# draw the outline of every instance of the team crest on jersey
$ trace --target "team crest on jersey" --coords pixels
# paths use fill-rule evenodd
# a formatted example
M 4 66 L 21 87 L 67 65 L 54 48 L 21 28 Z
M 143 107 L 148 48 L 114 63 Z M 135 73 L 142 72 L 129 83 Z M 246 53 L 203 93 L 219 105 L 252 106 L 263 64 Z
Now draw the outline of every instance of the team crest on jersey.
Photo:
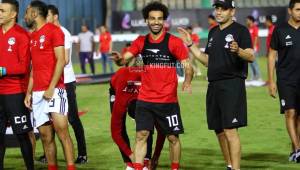
M 9 47 L 8 50 L 9 51 L 11 52 L 12 50 L 12 46 L 16 43 L 16 39 L 14 37 L 10 37 L 8 40 Z
M 223 47 L 228 48 L 229 48 L 229 43 L 233 41 L 234 41 L 233 35 L 231 34 L 227 34 L 229 35 L 226 35 L 225 39 L 226 43 L 227 44 Z
M 208 45 L 208 47 L 211 47 L 212 46 L 213 38 L 210 38 Z
M 44 49 L 43 43 L 44 43 L 46 38 L 45 35 L 41 35 L 39 40 L 40 44 L 40 49 Z

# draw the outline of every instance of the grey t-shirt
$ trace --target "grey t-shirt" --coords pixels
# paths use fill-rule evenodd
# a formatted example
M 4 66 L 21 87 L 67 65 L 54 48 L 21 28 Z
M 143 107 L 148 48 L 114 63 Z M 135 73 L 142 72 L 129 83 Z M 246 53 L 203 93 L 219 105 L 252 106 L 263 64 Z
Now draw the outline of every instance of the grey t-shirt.
M 90 31 L 86 31 L 88 32 L 82 32 L 78 34 L 79 41 L 80 45 L 80 52 L 92 52 L 93 42 L 93 38 L 94 34 Z

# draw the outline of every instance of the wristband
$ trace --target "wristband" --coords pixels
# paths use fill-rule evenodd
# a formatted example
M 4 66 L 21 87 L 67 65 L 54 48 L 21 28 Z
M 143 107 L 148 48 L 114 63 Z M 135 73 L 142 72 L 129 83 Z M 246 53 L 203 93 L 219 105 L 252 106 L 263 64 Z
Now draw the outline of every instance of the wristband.
M 192 43 L 186 46 L 189 48 L 195 43 L 192 42 Z
M 0 77 L 7 75 L 6 74 L 6 68 L 4 67 L 0 67 Z

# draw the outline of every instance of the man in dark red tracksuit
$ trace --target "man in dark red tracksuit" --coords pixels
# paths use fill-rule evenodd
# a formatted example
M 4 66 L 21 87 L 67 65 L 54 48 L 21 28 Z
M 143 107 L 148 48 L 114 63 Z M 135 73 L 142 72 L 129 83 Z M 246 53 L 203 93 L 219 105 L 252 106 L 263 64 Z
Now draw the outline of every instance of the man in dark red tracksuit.
M 130 142 L 127 134 L 126 127 L 126 113 L 127 111 L 130 117 L 135 118 L 135 106 L 141 83 L 141 73 L 143 70 L 139 67 L 123 67 L 117 71 L 111 80 L 110 97 L 110 104 L 112 113 L 111 122 L 111 134 L 113 139 L 118 146 L 122 155 L 124 161 L 127 165 L 127 169 L 132 169 L 132 162 L 130 157 L 133 153 L 130 147 Z M 158 134 L 154 156 L 155 160 L 154 165 L 154 168 L 156 164 L 165 140 L 165 136 L 158 132 Z M 151 157 L 152 147 L 152 135 L 150 135 L 147 142 L 147 154 L 145 159 L 146 163 Z

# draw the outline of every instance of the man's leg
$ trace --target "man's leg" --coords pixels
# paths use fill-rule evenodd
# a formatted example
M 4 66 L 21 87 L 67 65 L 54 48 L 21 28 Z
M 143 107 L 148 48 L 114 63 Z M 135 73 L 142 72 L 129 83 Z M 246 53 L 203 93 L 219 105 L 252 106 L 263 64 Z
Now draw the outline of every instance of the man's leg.
M 112 59 L 111 59 L 107 56 L 107 61 L 110 68 L 110 71 L 112 73 L 114 72 L 113 62 L 112 62 Z M 106 54 L 107 55 L 107 54 Z
M 106 74 L 106 69 L 107 71 L 106 67 L 107 59 L 107 55 L 105 53 L 101 53 L 102 57 L 101 55 L 102 59 L 100 60 L 102 60 L 102 64 L 103 74 Z
M 58 113 L 51 113 L 52 118 L 53 120 L 53 124 L 55 131 L 57 134 L 62 144 L 66 161 L 68 166 L 74 166 L 74 158 L 73 145 L 68 129 L 68 120 L 67 116 L 62 115 Z
M 216 136 L 217 136 L 220 147 L 221 150 L 225 161 L 227 165 L 227 167 L 231 167 L 232 165 L 230 157 L 229 148 L 228 142 L 226 138 L 225 134 L 223 130 L 215 130 Z
M 147 140 L 150 133 L 149 131 L 145 130 L 140 130 L 142 131 L 137 131 L 136 135 L 135 148 L 134 150 L 135 162 L 134 166 L 136 170 L 142 170 L 143 166 L 144 159 L 147 151 Z
M 163 148 L 166 136 L 162 133 L 157 125 L 156 126 L 157 132 L 157 136 L 155 148 L 151 161 L 151 164 L 150 169 L 155 170 L 158 164 L 159 156 L 160 158 L 161 151 Z
M 85 53 L 81 52 L 79 54 L 80 63 L 82 74 L 86 74 L 85 63 L 86 57 Z
M 78 157 L 76 161 L 78 161 L 78 163 L 86 163 L 87 159 L 86 145 L 84 129 L 80 119 L 78 115 L 78 110 L 76 98 L 76 91 L 75 93 L 76 87 L 74 82 L 72 82 L 70 83 L 65 84 L 67 93 L 68 103 L 69 104 L 68 111 L 68 120 L 72 127 L 73 128 L 77 143 L 78 153 Z M 81 161 L 79 159 L 82 158 L 83 158 Z M 85 157 L 85 160 L 83 160 L 84 159 Z
M 170 159 L 172 163 L 171 168 L 172 170 L 176 170 L 179 169 L 179 165 L 181 156 L 181 145 L 179 137 L 180 136 L 170 135 L 166 137 L 169 141 L 170 155 Z
M 299 138 L 299 136 L 297 132 L 297 115 L 295 110 L 293 109 L 288 109 L 290 110 L 285 110 L 286 126 L 287 130 L 291 140 L 294 150 L 294 151 L 298 151 L 296 150 L 300 149 Z
M 300 117 L 298 114 L 297 119 L 297 133 L 299 141 L 300 141 Z M 295 150 L 295 149 L 294 148 L 294 150 Z
M 5 144 L 5 133 L 0 133 L 0 170 L 3 170 L 4 168 L 4 163 L 5 149 L 6 151 Z
M 253 79 L 255 80 L 259 80 L 261 77 L 261 75 L 259 67 L 257 60 L 256 58 L 254 61 L 254 62 L 251 63 L 253 72 Z
M 36 144 L 36 139 L 34 133 L 34 131 L 30 131 L 29 133 L 28 131 L 28 135 L 32 146 L 33 158 L 34 160 L 35 156 L 35 152 Z
M 92 52 L 89 52 L 85 54 L 89 56 L 87 56 L 90 66 L 90 67 L 92 74 L 95 74 L 95 66 L 94 62 L 93 53 Z
M 44 150 L 48 164 L 48 168 L 50 165 L 51 167 L 56 166 L 57 166 L 56 153 L 56 146 L 55 142 L 53 128 L 52 126 L 49 122 L 39 127 L 38 128 L 40 135 Z
M 27 132 L 22 134 L 18 134 L 16 135 L 18 140 L 20 144 L 20 147 L 23 158 L 26 166 L 27 170 L 34 170 L 33 152 L 32 145 L 30 139 Z
M 241 152 L 241 145 L 239 135 L 237 129 L 224 129 L 224 131 L 226 138 L 228 142 L 230 157 L 232 165 L 232 169 L 237 170 L 241 169 L 240 168 Z

